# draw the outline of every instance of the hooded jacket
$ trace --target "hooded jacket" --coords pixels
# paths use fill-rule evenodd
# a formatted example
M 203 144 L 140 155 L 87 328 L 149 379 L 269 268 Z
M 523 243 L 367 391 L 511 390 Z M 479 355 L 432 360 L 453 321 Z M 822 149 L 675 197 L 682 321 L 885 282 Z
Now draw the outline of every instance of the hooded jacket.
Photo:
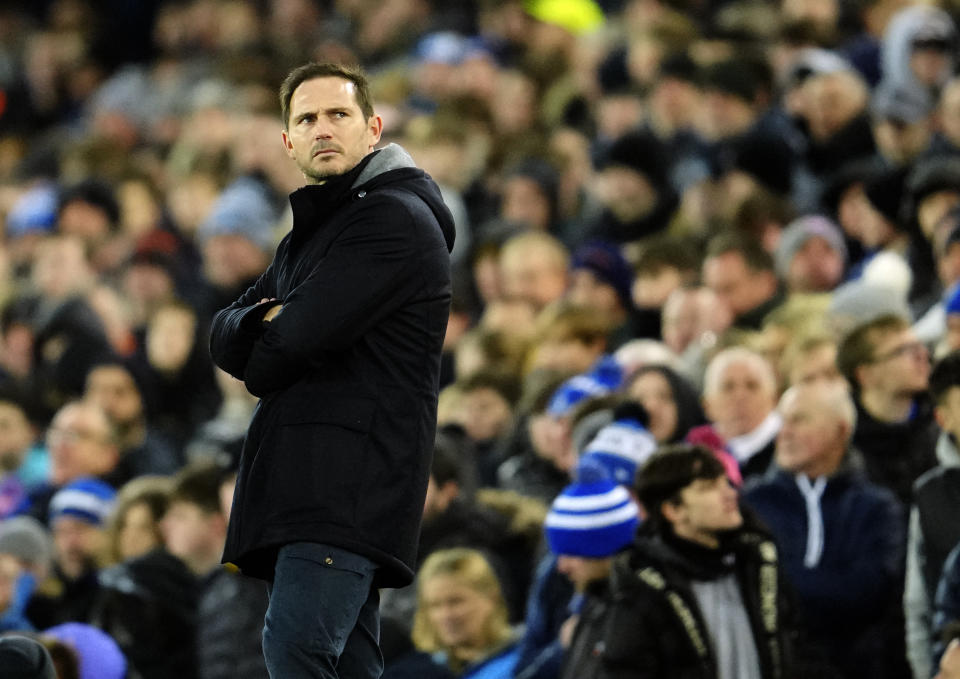
M 453 221 L 436 185 L 399 146 L 391 145 L 364 158 L 354 169 L 323 184 L 306 186 L 292 193 L 293 228 L 280 243 L 272 264 L 250 289 L 213 319 L 210 350 L 218 366 L 245 382 L 249 392 L 261 397 L 243 447 L 224 557 L 252 576 L 271 579 L 279 546 L 300 541 L 329 544 L 365 556 L 379 565 L 376 586 L 401 586 L 411 582 L 434 437 L 441 351 L 451 296 L 449 255 L 454 239 Z M 279 301 L 284 307 L 270 323 L 262 323 L 265 313 Z

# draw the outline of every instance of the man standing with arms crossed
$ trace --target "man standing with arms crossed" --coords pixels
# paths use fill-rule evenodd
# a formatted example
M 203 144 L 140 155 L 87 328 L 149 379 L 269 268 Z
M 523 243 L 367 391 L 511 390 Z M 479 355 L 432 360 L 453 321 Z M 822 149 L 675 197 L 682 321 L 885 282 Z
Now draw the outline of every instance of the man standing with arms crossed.
M 223 560 L 269 582 L 270 600 L 264 632 L 264 656 L 273 678 L 379 678 L 383 664 L 379 646 L 378 589 L 410 583 L 435 431 L 440 355 L 451 297 L 449 255 L 454 239 L 453 221 L 434 183 L 398 145 L 374 151 L 382 131 L 382 119 L 373 112 L 366 81 L 360 71 L 333 64 L 306 64 L 289 73 L 280 90 L 284 146 L 309 184 L 290 195 L 294 222 L 267 270 L 242 297 L 214 317 L 210 348 L 216 363 L 261 398 L 244 445 Z

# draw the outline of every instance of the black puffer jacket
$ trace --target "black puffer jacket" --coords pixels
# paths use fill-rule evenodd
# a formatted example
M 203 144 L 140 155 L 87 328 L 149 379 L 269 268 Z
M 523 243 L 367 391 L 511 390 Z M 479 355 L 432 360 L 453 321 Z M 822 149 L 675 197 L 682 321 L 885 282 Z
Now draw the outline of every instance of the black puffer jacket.
M 648 527 L 642 528 L 632 549 L 615 559 L 610 577 L 591 591 L 564 664 L 563 679 L 716 679 L 718 672 L 709 634 L 690 586 L 691 579 L 708 580 L 715 576 L 702 562 L 691 560 Z M 763 677 L 769 679 L 792 677 L 793 637 L 792 612 L 783 585 L 776 547 L 766 535 L 742 529 L 730 538 L 729 547 L 735 557 L 734 570 L 754 634 Z
M 199 601 L 197 627 L 198 670 L 200 679 L 269 679 L 262 652 L 262 633 L 268 601 L 265 583 L 223 568 L 215 571 L 205 579 Z

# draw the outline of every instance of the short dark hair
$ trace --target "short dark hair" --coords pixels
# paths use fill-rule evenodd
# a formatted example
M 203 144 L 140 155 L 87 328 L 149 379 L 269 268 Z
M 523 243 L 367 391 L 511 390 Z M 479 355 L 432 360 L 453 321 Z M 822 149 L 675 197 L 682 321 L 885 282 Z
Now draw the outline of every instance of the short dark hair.
M 714 258 L 730 253 L 736 253 L 740 255 L 749 269 L 755 272 L 767 271 L 774 272 L 774 261 L 772 256 L 754 239 L 743 233 L 731 231 L 727 231 L 714 236 L 707 245 L 706 259 Z
M 662 528 L 667 520 L 663 516 L 661 507 L 664 502 L 680 502 L 680 492 L 698 479 L 712 480 L 725 474 L 725 469 L 714 453 L 702 445 L 684 444 L 675 444 L 661 447 L 638 471 L 635 480 L 634 489 L 640 502 L 646 510 L 648 520 L 653 522 L 655 527 Z
M 290 109 L 290 101 L 295 90 L 304 82 L 318 78 L 335 77 L 350 81 L 354 84 L 356 102 L 366 119 L 374 115 L 374 112 L 367 79 L 359 66 L 347 66 L 330 62 L 322 63 L 311 62 L 303 65 L 290 72 L 283 81 L 279 91 L 282 118 L 284 129 L 288 128 Z
M 221 513 L 220 496 L 220 487 L 229 473 L 224 467 L 217 464 L 205 462 L 197 462 L 189 465 L 180 470 L 174 477 L 173 486 L 170 496 L 170 503 L 183 502 L 195 505 L 207 513 Z
M 856 375 L 857 368 L 874 361 L 876 345 L 881 336 L 909 328 L 909 323 L 899 315 L 887 313 L 879 316 L 856 327 L 844 337 L 838 348 L 837 357 L 837 367 L 850 383 L 854 387 L 858 386 Z
M 637 258 L 634 264 L 634 272 L 638 277 L 658 275 L 664 268 L 674 268 L 681 272 L 697 272 L 700 264 L 699 249 L 696 243 L 691 239 L 672 236 L 656 236 L 651 238 Z
M 513 410 L 520 396 L 521 385 L 518 378 L 509 372 L 496 369 L 480 369 L 457 381 L 456 385 L 464 394 L 483 389 L 488 389 L 492 390 L 502 397 Z
M 939 404 L 944 401 L 949 390 L 954 387 L 960 387 L 960 350 L 955 350 L 945 356 L 933 366 L 929 381 L 929 389 L 932 399 Z

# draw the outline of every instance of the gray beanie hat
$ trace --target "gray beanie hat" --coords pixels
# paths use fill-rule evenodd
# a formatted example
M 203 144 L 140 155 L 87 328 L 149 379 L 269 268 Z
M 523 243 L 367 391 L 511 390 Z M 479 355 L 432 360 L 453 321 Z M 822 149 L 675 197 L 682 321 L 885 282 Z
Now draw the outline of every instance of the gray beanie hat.
M 819 215 L 806 215 L 798 218 L 789 223 L 782 233 L 775 255 L 775 266 L 777 275 L 782 279 L 786 276 L 793 258 L 797 251 L 801 249 L 809 239 L 816 237 L 823 238 L 830 246 L 834 250 L 840 254 L 845 263 L 847 259 L 847 249 L 840 229 L 833 221 L 826 217 Z
M 40 642 L 28 637 L 15 635 L 0 637 L 0 676 L 4 679 L 56 679 L 56 671 L 50 654 Z
M 52 559 L 52 545 L 49 531 L 37 520 L 28 516 L 17 516 L 0 521 L 0 553 L 9 554 L 29 564 L 49 567 Z

